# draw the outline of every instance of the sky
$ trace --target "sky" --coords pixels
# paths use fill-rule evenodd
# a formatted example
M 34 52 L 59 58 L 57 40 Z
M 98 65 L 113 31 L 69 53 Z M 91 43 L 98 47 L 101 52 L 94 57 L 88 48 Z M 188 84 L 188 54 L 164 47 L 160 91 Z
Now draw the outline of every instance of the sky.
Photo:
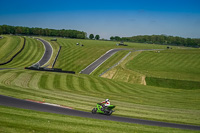
M 163 34 L 167 35 L 178 36 L 188 38 L 200 38 L 200 0 L 132 0 L 0 0 L 0 25 L 6 24 L 7 25 L 17 26 L 34 27 L 46 28 L 53 29 L 70 29 L 82 31 L 86 32 L 89 37 L 89 34 L 100 35 L 101 38 L 108 39 L 112 36 L 129 37 L 139 35 L 159 35 Z

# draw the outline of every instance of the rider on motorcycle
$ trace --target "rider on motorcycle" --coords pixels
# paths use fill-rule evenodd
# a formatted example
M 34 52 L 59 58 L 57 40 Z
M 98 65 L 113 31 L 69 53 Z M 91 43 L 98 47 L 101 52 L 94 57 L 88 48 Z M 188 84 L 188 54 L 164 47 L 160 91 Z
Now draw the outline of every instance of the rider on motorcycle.
M 110 105 L 109 99 L 104 100 L 106 101 L 101 102 L 102 106 L 102 110 L 104 110 L 107 106 L 111 106 Z

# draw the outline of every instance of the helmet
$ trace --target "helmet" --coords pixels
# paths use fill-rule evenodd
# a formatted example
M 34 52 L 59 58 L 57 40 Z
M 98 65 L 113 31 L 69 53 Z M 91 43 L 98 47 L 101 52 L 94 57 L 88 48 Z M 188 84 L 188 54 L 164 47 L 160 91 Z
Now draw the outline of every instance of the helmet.
M 110 100 L 108 99 L 104 100 L 107 102 Z

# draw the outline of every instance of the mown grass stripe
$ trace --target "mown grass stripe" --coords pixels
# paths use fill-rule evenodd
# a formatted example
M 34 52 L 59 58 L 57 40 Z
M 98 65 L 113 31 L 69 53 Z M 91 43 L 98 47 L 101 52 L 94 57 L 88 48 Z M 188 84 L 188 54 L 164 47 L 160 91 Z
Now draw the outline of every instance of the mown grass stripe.
M 8 36 L 4 39 L 8 40 L 2 45 L 3 44 L 1 43 L 0 43 L 2 46 L 1 45 L 0 54 L 0 63 L 4 63 L 9 61 L 21 48 L 23 44 L 23 39 L 20 37 L 12 36 Z
M 42 75 L 41 76 L 41 80 L 39 82 L 39 87 L 45 89 L 47 89 L 46 80 L 47 82 L 48 77 L 49 76 L 44 74 Z
M 75 89 L 73 81 L 73 77 L 75 76 L 70 75 L 69 73 L 66 77 L 66 83 L 67 89 L 71 90 L 75 90 Z
M 29 83 L 29 87 L 33 89 L 39 89 L 39 82 L 41 78 L 42 74 L 40 73 L 32 73 L 33 75 L 31 81 Z
M 15 67 L 13 68 L 20 67 L 24 67 L 29 66 L 39 61 L 39 60 L 42 56 L 43 54 L 44 48 L 41 48 L 40 45 L 42 45 L 42 44 L 35 41 L 34 39 L 26 37 L 26 43 L 25 47 L 20 54 L 15 57 L 11 62 L 5 65 L 1 66 L 2 67 Z
M 61 76 L 62 75 L 57 75 L 57 73 L 54 77 L 53 84 L 54 88 L 59 90 L 60 89 L 62 88 L 60 86 L 61 82 L 60 84 Z

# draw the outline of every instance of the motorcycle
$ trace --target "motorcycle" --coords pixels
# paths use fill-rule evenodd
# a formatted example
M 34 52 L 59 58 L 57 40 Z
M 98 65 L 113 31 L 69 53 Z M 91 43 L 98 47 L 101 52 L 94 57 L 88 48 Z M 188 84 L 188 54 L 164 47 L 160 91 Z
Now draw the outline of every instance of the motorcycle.
M 115 110 L 111 110 L 115 108 L 115 106 L 114 105 L 110 105 L 103 108 L 101 103 L 97 103 L 96 108 L 93 108 L 92 110 L 92 114 L 101 113 L 99 114 L 111 115 L 114 111 Z

